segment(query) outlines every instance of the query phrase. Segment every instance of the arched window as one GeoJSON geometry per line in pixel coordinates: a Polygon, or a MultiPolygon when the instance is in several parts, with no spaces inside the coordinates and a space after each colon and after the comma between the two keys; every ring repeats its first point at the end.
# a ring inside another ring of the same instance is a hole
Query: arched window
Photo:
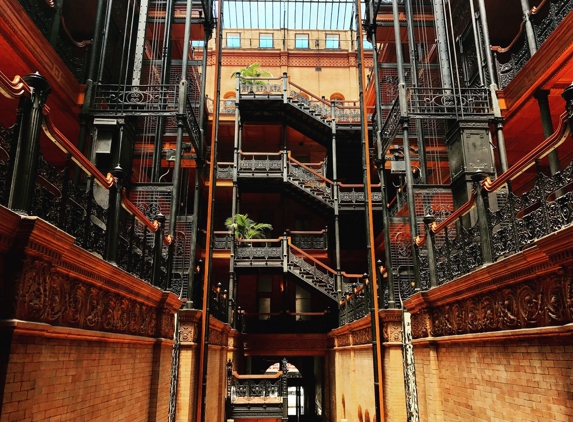
{"type": "Polygon", "coordinates": [[[344,101],[345,99],[344,95],[341,94],[341,93],[335,92],[337,93],[333,93],[330,97],[330,100],[333,101],[344,101]]]}
{"type": "Polygon", "coordinates": [[[229,91],[223,95],[223,100],[221,106],[221,112],[224,113],[234,113],[235,111],[235,102],[236,96],[234,91],[229,91]]]}

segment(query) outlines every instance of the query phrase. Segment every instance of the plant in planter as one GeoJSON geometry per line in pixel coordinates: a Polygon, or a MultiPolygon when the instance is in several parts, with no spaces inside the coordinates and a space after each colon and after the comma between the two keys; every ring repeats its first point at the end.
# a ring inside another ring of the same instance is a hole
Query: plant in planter
{"type": "Polygon", "coordinates": [[[243,240],[248,239],[262,239],[266,238],[264,230],[272,230],[272,225],[267,223],[258,223],[249,218],[247,214],[236,214],[232,217],[230,217],[225,220],[225,226],[230,230],[232,235],[237,239],[243,240]]]}
{"type": "MultiPolygon", "coordinates": [[[[260,69],[260,63],[256,62],[248,66],[232,73],[231,78],[236,78],[237,74],[242,78],[270,77],[274,76],[270,72],[260,69]]],[[[247,85],[253,85],[264,86],[268,83],[265,81],[250,79],[242,79],[241,83],[247,85]]]]}

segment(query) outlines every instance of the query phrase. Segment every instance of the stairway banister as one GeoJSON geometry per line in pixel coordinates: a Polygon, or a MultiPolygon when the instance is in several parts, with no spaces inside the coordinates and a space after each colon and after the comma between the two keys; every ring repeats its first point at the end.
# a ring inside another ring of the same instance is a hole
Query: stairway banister
{"type": "Polygon", "coordinates": [[[525,25],[525,21],[522,21],[520,25],[519,29],[516,35],[507,47],[495,46],[491,46],[491,50],[497,53],[503,54],[511,50],[512,48],[517,42],[521,37],[523,33],[525,25]]]}
{"type": "Polygon", "coordinates": [[[481,182],[484,189],[488,192],[494,192],[501,188],[506,183],[519,175],[535,164],[535,161],[544,157],[564,142],[568,138],[571,129],[568,123],[567,113],[566,111],[560,115],[558,129],[543,142],[519,160],[505,172],[493,181],[488,177],[481,182]]]}
{"type": "Polygon", "coordinates": [[[282,238],[271,239],[265,238],[263,239],[237,239],[238,243],[266,243],[281,242],[282,240],[282,238]]]}
{"type": "Polygon", "coordinates": [[[239,155],[243,155],[244,156],[248,155],[255,156],[278,156],[282,155],[282,151],[276,152],[278,153],[270,152],[245,152],[241,150],[239,150],[239,155]]]}
{"type": "Polygon", "coordinates": [[[159,228],[159,222],[155,219],[152,223],[127,197],[126,190],[124,187],[122,190],[122,207],[132,215],[142,224],[148,228],[151,232],[155,233],[159,228]]]}
{"type": "Polygon", "coordinates": [[[44,110],[44,118],[42,123],[42,127],[47,137],[59,147],[64,152],[71,155],[72,160],[86,173],[93,176],[98,184],[107,189],[111,188],[116,183],[112,175],[108,173],[106,178],[75,146],[71,141],[69,141],[61,131],[55,127],[49,116],[49,108],[45,107],[44,110]]]}
{"type": "Polygon", "coordinates": [[[16,99],[23,95],[30,96],[31,90],[28,85],[20,75],[16,75],[13,80],[10,80],[4,73],[0,71],[0,93],[6,97],[12,99],[16,99]]]}
{"type": "Polygon", "coordinates": [[[237,379],[240,380],[246,380],[267,379],[277,379],[281,377],[283,373],[282,371],[277,371],[276,374],[268,375],[251,374],[243,375],[239,375],[236,371],[232,371],[232,376],[237,379]]]}
{"type": "Polygon", "coordinates": [[[299,90],[303,92],[314,99],[330,107],[330,101],[320,98],[314,94],[303,88],[295,83],[291,81],[288,83],[293,86],[299,90]]]}
{"type": "Polygon", "coordinates": [[[291,238],[289,236],[288,239],[288,244],[291,249],[294,250],[300,254],[305,258],[307,258],[317,265],[323,268],[328,272],[334,275],[336,275],[336,271],[319,261],[308,254],[301,249],[292,244],[291,238]]]}
{"type": "Polygon", "coordinates": [[[437,233],[446,227],[458,220],[462,216],[468,213],[475,205],[475,200],[476,192],[472,189],[469,200],[463,205],[438,224],[434,222],[431,226],[432,233],[437,233]]]}
{"type": "Polygon", "coordinates": [[[282,76],[274,77],[275,76],[265,77],[252,77],[240,76],[240,79],[243,80],[282,80],[282,76]]]}
{"type": "Polygon", "coordinates": [[[290,150],[288,153],[288,157],[289,161],[307,170],[320,179],[326,182],[331,185],[335,184],[329,179],[321,175],[312,169],[306,166],[295,159],[291,157],[291,153],[290,150]]]}
{"type": "Polygon", "coordinates": [[[321,235],[325,233],[327,229],[323,229],[319,231],[294,231],[288,230],[288,233],[292,235],[292,234],[311,235],[321,235]]]}

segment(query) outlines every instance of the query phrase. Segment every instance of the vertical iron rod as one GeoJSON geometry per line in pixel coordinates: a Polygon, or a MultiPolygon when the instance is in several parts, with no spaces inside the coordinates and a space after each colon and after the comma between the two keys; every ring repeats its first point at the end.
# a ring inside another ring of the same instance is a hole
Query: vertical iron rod
{"type": "MultiPolygon", "coordinates": [[[[366,202],[365,206],[366,216],[367,243],[369,271],[369,276],[374,294],[378,291],[377,286],[375,249],[374,245],[372,195],[370,169],[369,139],[366,103],[364,97],[364,91],[366,76],[364,65],[363,32],[361,19],[362,13],[361,0],[356,0],[356,6],[355,24],[357,28],[356,35],[356,47],[358,51],[357,57],[358,61],[359,91],[361,126],[362,160],[364,185],[366,202]]],[[[381,348],[382,344],[380,325],[378,299],[374,298],[371,313],[373,357],[374,365],[374,385],[376,422],[384,421],[384,405],[382,352],[381,348]]]]}
{"type": "MultiPolygon", "coordinates": [[[[385,266],[387,270],[387,277],[389,298],[388,306],[391,310],[396,307],[394,292],[393,269],[390,244],[391,244],[389,228],[390,224],[387,204],[388,204],[387,184],[385,172],[385,151],[383,151],[381,136],[382,124],[382,108],[380,94],[380,81],[378,65],[378,51],[376,47],[376,31],[373,31],[371,38],[373,47],[373,59],[375,66],[374,78],[376,89],[376,97],[376,133],[377,165],[381,187],[382,216],[384,229],[384,237],[385,247],[384,251],[385,257],[385,266]]],[[[372,9],[372,2],[370,3],[371,11],[371,16],[375,19],[372,9]]],[[[376,274],[379,275],[379,267],[376,274]]]]}

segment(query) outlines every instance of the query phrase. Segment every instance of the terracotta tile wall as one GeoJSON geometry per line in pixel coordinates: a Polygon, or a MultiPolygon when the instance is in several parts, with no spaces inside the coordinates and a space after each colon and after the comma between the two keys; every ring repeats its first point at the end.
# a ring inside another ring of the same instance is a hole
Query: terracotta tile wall
{"type": "Polygon", "coordinates": [[[127,342],[125,338],[110,334],[95,340],[56,338],[38,335],[19,335],[16,331],[14,335],[4,391],[1,421],[106,421],[167,421],[172,342],[148,340],[127,342]]]}
{"type": "Polygon", "coordinates": [[[415,353],[420,412],[422,421],[569,421],[573,420],[573,345],[567,336],[562,340],[547,340],[541,339],[499,342],[488,341],[467,343],[439,343],[431,346],[419,344],[415,349],[415,353]]]}

